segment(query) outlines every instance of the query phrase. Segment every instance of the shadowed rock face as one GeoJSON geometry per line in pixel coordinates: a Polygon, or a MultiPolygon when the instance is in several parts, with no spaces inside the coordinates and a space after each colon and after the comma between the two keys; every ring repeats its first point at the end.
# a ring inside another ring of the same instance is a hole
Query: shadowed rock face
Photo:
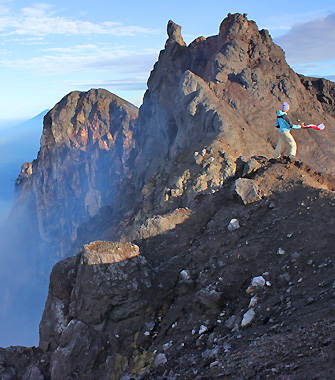
{"type": "Polygon", "coordinates": [[[97,241],[84,246],[81,253],[74,257],[67,258],[54,266],[51,276],[49,294],[40,326],[40,348],[53,351],[51,358],[51,375],[53,379],[64,379],[75,371],[83,378],[87,376],[89,371],[104,350],[109,350],[111,355],[115,350],[126,357],[132,350],[132,345],[134,338],[133,332],[143,328],[144,316],[148,314],[147,309],[154,310],[155,296],[152,290],[152,273],[144,257],[140,256],[138,246],[128,243],[116,243],[97,241]]]}

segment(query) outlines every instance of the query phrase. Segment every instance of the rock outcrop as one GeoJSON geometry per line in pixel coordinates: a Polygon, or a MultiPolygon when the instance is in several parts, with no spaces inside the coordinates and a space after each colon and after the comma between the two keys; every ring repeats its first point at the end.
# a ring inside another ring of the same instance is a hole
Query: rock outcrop
{"type": "MultiPolygon", "coordinates": [[[[284,51],[274,43],[266,30],[259,31],[256,24],[240,14],[233,14],[226,18],[221,24],[219,34],[208,38],[200,37],[187,46],[183,43],[179,27],[169,22],[169,29],[176,31],[169,38],[148,80],[148,86],[139,115],[139,147],[137,176],[143,181],[164,166],[165,162],[206,139],[213,140],[222,137],[221,149],[233,158],[243,155],[263,155],[272,158],[274,147],[277,141],[277,132],[274,126],[277,111],[282,101],[287,101],[291,104],[292,118],[315,123],[324,122],[327,127],[326,133],[321,135],[313,132],[300,131],[295,134],[298,144],[299,156],[307,163],[316,168],[333,174],[335,153],[333,144],[334,138],[334,123],[333,114],[323,107],[324,101],[314,95],[315,89],[305,87],[300,78],[286,63],[284,51]]],[[[330,99],[334,98],[329,91],[330,99]]]]}
{"type": "Polygon", "coordinates": [[[82,252],[76,256],[68,258],[55,265],[51,275],[49,294],[40,326],[40,346],[43,350],[52,352],[50,365],[51,377],[55,379],[64,379],[76,372],[80,379],[87,379],[92,378],[91,372],[95,363],[107,361],[110,365],[109,372],[117,371],[118,363],[116,358],[127,362],[135,348],[131,347],[142,340],[135,335],[144,329],[146,319],[152,314],[149,309],[154,310],[155,297],[152,288],[152,272],[143,256],[139,255],[139,248],[135,245],[97,241],[84,246],[82,252]]]}
{"type": "Polygon", "coordinates": [[[87,93],[73,92],[65,97],[45,116],[43,134],[41,140],[41,147],[36,160],[29,164],[25,164],[16,182],[16,188],[19,195],[18,205],[29,193],[33,192],[33,203],[30,210],[35,217],[38,230],[36,234],[44,246],[48,245],[48,250],[54,250],[53,256],[64,257],[69,251],[77,236],[77,229],[84,222],[98,213],[101,208],[113,205],[118,187],[123,179],[129,175],[130,171],[127,162],[132,151],[134,143],[134,124],[138,111],[136,107],[105,90],[91,90],[87,93]]]}
{"type": "Polygon", "coordinates": [[[335,105],[334,101],[335,93],[335,84],[328,80],[322,78],[318,78],[306,77],[300,74],[299,76],[306,89],[312,93],[317,99],[321,104],[325,112],[329,114],[334,117],[335,115],[335,105]]]}
{"type": "MultiPolygon", "coordinates": [[[[105,90],[99,89],[86,92],[73,92],[63,98],[44,118],[44,127],[38,156],[33,162],[24,164],[20,174],[16,181],[16,201],[8,219],[1,231],[1,257],[4,264],[0,268],[0,286],[1,328],[0,335],[5,335],[9,329],[7,325],[13,325],[12,330],[18,342],[26,329],[24,323],[17,323],[23,327],[17,328],[13,322],[13,317],[20,319],[19,314],[35,315],[26,319],[30,322],[33,318],[37,325],[43,308],[51,268],[60,259],[72,253],[71,249],[78,236],[78,228],[85,222],[96,216],[104,220],[104,228],[91,228],[86,232],[84,243],[106,238],[107,223],[121,210],[122,202],[116,201],[120,183],[129,176],[133,167],[131,156],[134,144],[134,122],[138,114],[138,108],[105,90]]],[[[127,194],[132,192],[132,187],[128,186],[123,192],[123,198],[127,200],[127,194]]]]}
{"type": "MultiPolygon", "coordinates": [[[[39,239],[36,249],[45,261],[45,255],[61,258],[91,240],[119,238],[122,233],[117,225],[124,226],[124,214],[132,215],[142,208],[141,202],[159,214],[190,206],[195,194],[215,192],[234,171],[236,159],[240,156],[261,156],[272,157],[277,138],[277,131],[274,125],[276,112],[283,100],[290,102],[293,119],[301,119],[306,122],[325,123],[326,129],[321,133],[306,130],[294,132],[298,143],[298,157],[317,170],[334,174],[335,163],[333,103],[333,88],[330,82],[300,77],[286,64],[284,51],[274,43],[266,30],[259,31],[256,24],[240,14],[233,14],[222,21],[218,35],[207,38],[199,37],[187,47],[183,40],[180,26],[168,21],[168,39],[148,80],[148,87],[138,114],[137,108],[104,90],[92,90],[87,93],[74,92],[68,95],[46,115],[40,151],[36,161],[24,165],[17,180],[18,210],[32,210],[31,234],[39,239]],[[162,171],[167,181],[162,190],[162,171]],[[90,223],[100,227],[92,229],[90,223]],[[155,206],[150,200],[155,199],[155,206]]],[[[144,224],[143,217],[136,215],[136,223],[144,224]]]]}

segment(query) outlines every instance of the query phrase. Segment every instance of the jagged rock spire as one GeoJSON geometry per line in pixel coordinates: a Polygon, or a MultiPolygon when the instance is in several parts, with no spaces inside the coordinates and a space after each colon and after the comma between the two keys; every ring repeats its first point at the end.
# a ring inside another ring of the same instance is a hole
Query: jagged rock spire
{"type": "Polygon", "coordinates": [[[172,43],[176,42],[182,46],[186,46],[181,34],[181,26],[177,25],[177,24],[170,20],[168,23],[167,28],[167,33],[169,38],[166,43],[166,46],[171,43],[172,43]]]}

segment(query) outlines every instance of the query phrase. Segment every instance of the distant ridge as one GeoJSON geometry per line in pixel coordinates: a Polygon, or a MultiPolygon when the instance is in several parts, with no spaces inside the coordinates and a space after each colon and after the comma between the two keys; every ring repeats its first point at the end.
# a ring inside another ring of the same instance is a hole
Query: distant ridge
{"type": "MultiPolygon", "coordinates": [[[[41,112],[35,116],[23,122],[16,124],[18,125],[8,127],[4,127],[2,132],[2,137],[4,136],[3,135],[10,134],[10,138],[12,139],[17,137],[22,134],[33,133],[37,133],[37,131],[40,135],[42,134],[43,126],[43,121],[44,117],[50,109],[46,109],[41,112]]],[[[0,138],[0,144],[2,140],[2,139],[3,138],[0,138]]]]}
{"type": "Polygon", "coordinates": [[[0,224],[4,221],[13,200],[14,194],[14,186],[15,180],[23,162],[30,161],[36,157],[39,147],[39,141],[42,134],[43,126],[43,119],[48,110],[45,110],[34,117],[30,119],[13,126],[3,127],[0,132],[0,181],[1,185],[0,190],[0,211],[1,215],[0,220],[0,224]]]}

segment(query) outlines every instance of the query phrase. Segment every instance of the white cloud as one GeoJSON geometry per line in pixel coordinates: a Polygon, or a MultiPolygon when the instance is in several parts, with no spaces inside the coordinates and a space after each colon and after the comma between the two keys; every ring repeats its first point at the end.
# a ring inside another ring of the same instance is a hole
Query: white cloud
{"type": "Polygon", "coordinates": [[[290,64],[301,64],[313,62],[322,62],[335,59],[335,12],[327,16],[318,18],[310,21],[293,25],[290,31],[286,34],[275,39],[275,42],[281,46],[286,53],[287,59],[290,64]]]}
{"type": "Polygon", "coordinates": [[[119,36],[126,36],[145,35],[153,33],[159,33],[160,31],[138,26],[130,25],[126,25],[120,22],[116,22],[108,21],[100,23],[95,23],[72,18],[57,16],[49,4],[38,4],[31,7],[26,7],[20,10],[18,14],[12,14],[8,12],[4,12],[0,17],[0,33],[3,35],[18,35],[41,36],[60,34],[73,35],[105,34],[119,36]]]}
{"type": "Polygon", "coordinates": [[[147,83],[147,77],[143,77],[139,76],[140,77],[130,77],[114,80],[97,81],[83,82],[75,84],[75,86],[81,88],[81,87],[88,88],[99,88],[114,89],[126,91],[130,91],[137,90],[144,91],[147,86],[146,81],[147,83]]]}
{"type": "Polygon", "coordinates": [[[157,52],[153,53],[150,49],[146,52],[140,52],[133,48],[120,46],[112,47],[107,44],[84,44],[66,47],[54,47],[41,50],[42,54],[36,55],[31,58],[24,58],[14,59],[10,56],[4,56],[0,61],[0,66],[33,72],[36,76],[66,74],[73,72],[78,72],[96,70],[101,71],[101,70],[118,72],[137,73],[139,74],[144,72],[147,74],[152,67],[157,58],[157,52]]]}

